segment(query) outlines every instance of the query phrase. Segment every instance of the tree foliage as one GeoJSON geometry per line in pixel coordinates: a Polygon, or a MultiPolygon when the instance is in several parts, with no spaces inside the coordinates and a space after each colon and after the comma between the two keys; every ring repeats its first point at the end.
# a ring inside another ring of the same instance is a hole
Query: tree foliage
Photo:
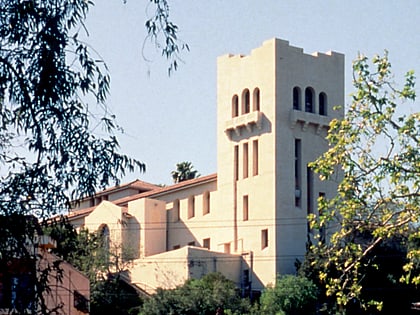
{"type": "Polygon", "coordinates": [[[217,309],[223,309],[225,313],[236,314],[248,314],[250,307],[249,301],[241,299],[234,283],[219,273],[211,273],[200,279],[193,279],[189,280],[183,285],[171,290],[158,289],[156,293],[151,298],[146,300],[140,311],[140,315],[163,315],[171,314],[212,315],[216,314],[217,309]]]}
{"type": "Polygon", "coordinates": [[[196,178],[200,176],[200,175],[197,170],[194,170],[194,167],[191,162],[185,161],[176,164],[176,170],[172,171],[171,173],[174,183],[178,183],[187,180],[196,178]]]}
{"type": "Polygon", "coordinates": [[[124,276],[132,262],[124,253],[123,249],[112,244],[109,247],[104,245],[103,235],[82,228],[78,233],[65,216],[52,221],[50,221],[44,232],[57,241],[57,245],[53,252],[64,260],[68,262],[90,279],[90,314],[129,314],[129,310],[140,306],[142,301],[138,293],[135,289],[124,280],[124,276]]]}
{"type": "Polygon", "coordinates": [[[39,227],[36,221],[27,218],[34,215],[40,220],[68,210],[71,200],[79,199],[111,184],[117,183],[126,170],[144,170],[144,164],[118,152],[119,146],[116,136],[120,129],[105,103],[110,81],[106,64],[92,55],[89,47],[78,39],[78,32],[85,29],[83,23],[92,1],[72,0],[0,0],[0,155],[1,175],[0,188],[0,215],[9,223],[0,225],[0,259],[5,260],[33,255],[26,246],[28,239],[33,239],[39,227]]]}
{"type": "Polygon", "coordinates": [[[315,284],[310,280],[302,276],[285,275],[278,278],[274,287],[267,287],[261,296],[260,303],[261,314],[273,314],[296,315],[300,314],[304,315],[314,314],[316,309],[315,304],[318,294],[318,290],[315,284]]]}
{"type": "Polygon", "coordinates": [[[148,34],[147,38],[144,40],[150,40],[154,46],[158,47],[161,51],[162,56],[166,58],[169,62],[168,73],[169,75],[178,69],[179,61],[181,60],[180,55],[181,51],[189,51],[189,46],[178,38],[178,27],[170,18],[170,9],[168,0],[149,0],[152,13],[145,23],[148,34]]]}
{"type": "MultiPolygon", "coordinates": [[[[420,113],[402,114],[410,111],[398,107],[413,103],[415,99],[415,79],[413,71],[407,72],[402,88],[396,87],[387,53],[382,56],[375,56],[370,63],[367,57],[360,55],[353,63],[354,82],[355,91],[352,95],[352,101],[344,119],[336,119],[331,122],[328,137],[330,148],[327,152],[311,165],[323,180],[340,178],[337,196],[329,200],[319,200],[319,215],[311,217],[312,228],[324,229],[328,228],[333,232],[328,242],[315,244],[311,249],[321,260],[312,262],[320,271],[320,278],[324,283],[327,295],[334,297],[339,305],[343,307],[351,302],[358,301],[366,307],[368,301],[360,301],[363,284],[363,269],[371,262],[365,258],[381,244],[398,235],[404,235],[410,240],[419,238],[420,196],[420,113]]],[[[407,261],[403,268],[404,274],[399,280],[418,285],[420,281],[419,267],[420,259],[420,250],[412,246],[407,252],[407,261]]],[[[369,302],[380,308],[382,303],[373,300],[369,302]]]]}

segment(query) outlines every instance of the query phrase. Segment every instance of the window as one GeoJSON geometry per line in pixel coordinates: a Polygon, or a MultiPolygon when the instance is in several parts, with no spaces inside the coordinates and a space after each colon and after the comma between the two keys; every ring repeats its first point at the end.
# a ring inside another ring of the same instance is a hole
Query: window
{"type": "Polygon", "coordinates": [[[250,112],[250,93],[248,89],[245,89],[242,94],[242,114],[246,114],[250,112]]]}
{"type": "Polygon", "coordinates": [[[268,229],[265,229],[261,230],[261,249],[264,249],[268,247],[268,229]]]}
{"type": "Polygon", "coordinates": [[[243,146],[243,178],[247,178],[248,176],[248,143],[244,143],[243,146]]]}
{"type": "Polygon", "coordinates": [[[195,197],[193,196],[189,196],[188,199],[188,219],[193,218],[195,215],[195,197]]]}
{"type": "Polygon", "coordinates": [[[299,139],[295,139],[294,152],[295,155],[294,160],[295,190],[295,205],[296,207],[300,207],[301,199],[301,165],[300,167],[301,161],[301,140],[299,139]]]}
{"type": "Polygon", "coordinates": [[[313,213],[313,190],[313,173],[310,167],[308,165],[307,168],[307,213],[308,215],[312,213],[313,213]]]}
{"type": "Polygon", "coordinates": [[[234,179],[237,181],[239,177],[239,166],[238,162],[239,156],[239,146],[237,145],[235,145],[234,150],[234,179]]]}
{"type": "Polygon", "coordinates": [[[180,247],[180,245],[174,245],[173,248],[173,250],[179,249],[180,247]]]}
{"type": "Polygon", "coordinates": [[[224,246],[224,253],[230,253],[231,249],[230,243],[225,243],[224,246]]]}
{"type": "Polygon", "coordinates": [[[260,111],[260,92],[259,88],[255,88],[253,92],[253,111],[260,111]]]}
{"type": "Polygon", "coordinates": [[[248,195],[244,195],[243,198],[243,221],[248,221],[249,217],[249,202],[248,195]]]}
{"type": "Polygon", "coordinates": [[[99,229],[99,234],[102,244],[103,248],[107,251],[109,251],[110,247],[110,231],[108,226],[106,225],[101,225],[101,226],[99,229]]]}
{"type": "MultiPolygon", "coordinates": [[[[36,263],[35,260],[29,259],[10,258],[6,260],[0,261],[0,309],[14,309],[16,313],[23,314],[33,314],[35,305],[34,304],[36,272],[35,267],[36,263]]],[[[0,312],[2,314],[6,314],[7,313],[0,312]]]]}
{"type": "Polygon", "coordinates": [[[259,157],[258,150],[258,140],[253,140],[253,176],[254,176],[258,175],[259,169],[258,171],[258,166],[259,160],[258,162],[259,157]]]}
{"type": "Polygon", "coordinates": [[[210,193],[207,191],[205,191],[203,195],[203,215],[210,213],[210,193]]]}
{"type": "Polygon", "coordinates": [[[74,291],[74,299],[73,304],[76,309],[84,313],[89,313],[89,302],[87,298],[83,295],[77,291],[74,291]]]}
{"type": "Polygon", "coordinates": [[[180,203],[179,199],[177,199],[173,201],[173,222],[178,222],[180,219],[180,203]]]}
{"type": "Polygon", "coordinates": [[[298,110],[302,109],[301,108],[300,103],[302,102],[300,101],[301,95],[301,91],[299,87],[294,87],[293,90],[293,109],[298,110]]]}
{"type": "Polygon", "coordinates": [[[313,93],[314,95],[312,88],[308,87],[305,90],[305,111],[308,112],[313,113],[314,111],[314,104],[313,93]]]}
{"type": "Polygon", "coordinates": [[[190,241],[192,242],[188,242],[188,246],[195,246],[195,241],[190,241]]]}
{"type": "Polygon", "coordinates": [[[237,117],[239,114],[239,103],[238,96],[235,94],[232,98],[232,117],[237,117]]]}
{"type": "Polygon", "coordinates": [[[322,115],[326,116],[327,114],[327,97],[325,93],[323,92],[319,94],[319,114],[322,115]]]}
{"type": "Polygon", "coordinates": [[[203,248],[211,249],[210,248],[210,238],[207,238],[203,239],[203,248]]]}

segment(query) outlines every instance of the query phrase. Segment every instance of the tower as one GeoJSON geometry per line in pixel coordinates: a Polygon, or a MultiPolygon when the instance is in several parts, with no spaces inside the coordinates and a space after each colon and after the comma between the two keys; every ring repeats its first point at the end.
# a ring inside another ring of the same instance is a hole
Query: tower
{"type": "Polygon", "coordinates": [[[343,116],[344,109],[334,110],[334,105],[344,105],[344,55],[335,52],[307,54],[283,40],[272,39],[252,51],[250,55],[226,55],[218,58],[217,97],[217,143],[219,207],[230,221],[230,235],[220,235],[220,242],[225,242],[228,237],[232,253],[242,253],[253,257],[249,263],[254,275],[253,284],[255,289],[274,281],[277,274],[294,273],[295,259],[303,259],[308,235],[307,214],[315,211],[318,196],[332,197],[336,191],[336,183],[319,181],[307,166],[329,148],[325,139],[331,119],[343,116]]]}

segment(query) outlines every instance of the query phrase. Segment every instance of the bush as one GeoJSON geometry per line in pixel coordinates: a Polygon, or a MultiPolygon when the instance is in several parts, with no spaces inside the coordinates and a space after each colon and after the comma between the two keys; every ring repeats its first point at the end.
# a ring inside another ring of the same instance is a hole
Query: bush
{"type": "Polygon", "coordinates": [[[315,303],[317,299],[318,291],[316,285],[310,280],[301,276],[285,275],[278,278],[274,287],[268,287],[262,294],[260,302],[261,302],[261,314],[265,314],[269,315],[273,314],[280,315],[306,315],[315,313],[315,303]]]}

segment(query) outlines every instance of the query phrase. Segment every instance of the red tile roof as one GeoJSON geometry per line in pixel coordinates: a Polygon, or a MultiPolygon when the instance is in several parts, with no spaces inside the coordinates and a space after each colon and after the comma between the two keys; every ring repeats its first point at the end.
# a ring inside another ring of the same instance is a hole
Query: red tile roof
{"type": "MultiPolygon", "coordinates": [[[[121,187],[128,188],[133,185],[139,187],[153,187],[153,189],[129,196],[118,199],[117,200],[109,201],[119,206],[126,207],[128,202],[143,198],[164,194],[179,190],[186,189],[190,187],[195,186],[200,184],[217,180],[217,174],[215,173],[209,175],[200,177],[193,179],[184,181],[173,185],[167,186],[162,187],[158,186],[137,180],[136,181],[121,185],[112,187],[98,193],[98,194],[102,195],[104,191],[111,192],[115,190],[119,190],[121,187]],[[147,184],[144,186],[140,186],[144,184],[142,183],[147,184]]],[[[69,218],[74,218],[80,216],[86,216],[90,214],[97,206],[71,211],[68,215],[69,218]]]]}

